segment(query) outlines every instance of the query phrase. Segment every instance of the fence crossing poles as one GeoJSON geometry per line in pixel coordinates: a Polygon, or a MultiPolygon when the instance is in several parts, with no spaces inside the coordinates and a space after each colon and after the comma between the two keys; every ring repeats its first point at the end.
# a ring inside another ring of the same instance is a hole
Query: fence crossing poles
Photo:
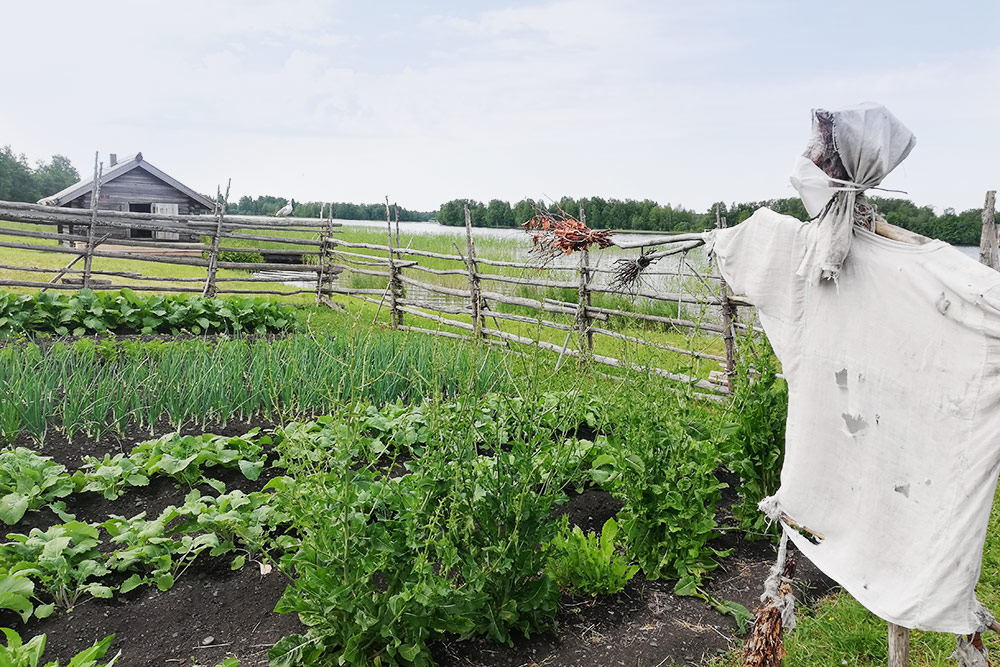
{"type": "Polygon", "coordinates": [[[91,288],[91,283],[92,262],[95,245],[97,213],[98,209],[103,171],[103,163],[98,163],[99,153],[95,151],[94,176],[91,203],[91,217],[85,254],[84,270],[82,282],[83,288],[91,288]]]}
{"type": "Polygon", "coordinates": [[[402,312],[399,308],[398,299],[401,282],[399,278],[399,268],[395,262],[394,255],[393,234],[389,198],[385,196],[385,210],[387,229],[389,281],[387,287],[390,306],[390,328],[395,329],[403,323],[402,312]]]}
{"type": "MultiPolygon", "coordinates": [[[[324,286],[328,283],[326,273],[329,268],[329,249],[331,232],[329,221],[326,227],[321,233],[321,244],[319,249],[317,279],[315,303],[319,305],[323,303],[324,293],[324,286]]],[[[323,218],[325,211],[325,202],[321,207],[320,217],[323,218]]]]}
{"type": "Polygon", "coordinates": [[[985,202],[982,214],[982,228],[980,246],[980,262],[996,270],[1000,270],[1000,258],[998,258],[998,239],[995,221],[995,203],[996,191],[992,190],[986,192],[985,202]]]}
{"type": "MultiPolygon", "coordinates": [[[[735,373],[736,352],[734,335],[735,307],[730,299],[731,292],[724,279],[720,276],[720,292],[723,327],[723,338],[725,350],[726,364],[725,368],[727,383],[729,391],[733,392],[733,380],[735,373]]],[[[718,207],[716,205],[716,227],[722,229],[726,228],[726,218],[720,215],[718,207]]]]}
{"type": "Polygon", "coordinates": [[[230,191],[231,179],[229,179],[224,197],[222,196],[219,188],[217,188],[216,213],[216,224],[209,252],[208,264],[205,283],[202,294],[205,297],[215,297],[217,293],[216,279],[218,268],[219,247],[223,231],[223,223],[230,191]]]}
{"type": "MultiPolygon", "coordinates": [[[[576,319],[579,335],[581,352],[588,357],[593,354],[593,333],[591,329],[591,320],[588,310],[592,303],[591,293],[589,288],[591,277],[591,273],[589,269],[589,250],[585,248],[579,254],[579,273],[578,304],[576,319]]],[[[579,218],[581,223],[586,225],[586,216],[582,203],[579,210],[579,218]]]]}
{"type": "Polygon", "coordinates": [[[480,280],[478,276],[475,258],[475,246],[473,238],[470,209],[466,203],[464,207],[464,217],[466,233],[466,255],[465,259],[467,271],[469,277],[470,295],[470,303],[473,325],[473,333],[475,338],[482,338],[483,318],[481,314],[482,310],[482,301],[480,280]]]}

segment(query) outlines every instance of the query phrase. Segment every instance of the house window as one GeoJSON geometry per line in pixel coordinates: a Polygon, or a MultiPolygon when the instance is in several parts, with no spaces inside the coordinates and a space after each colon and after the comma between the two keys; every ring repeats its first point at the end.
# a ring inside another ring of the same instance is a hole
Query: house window
{"type": "MultiPolygon", "coordinates": [[[[152,214],[169,215],[175,216],[179,214],[179,205],[175,203],[156,203],[152,205],[152,214]]],[[[174,231],[155,231],[155,238],[162,240],[174,241],[179,240],[179,233],[174,231]]],[[[177,224],[172,222],[164,221],[167,224],[177,224]]]]}

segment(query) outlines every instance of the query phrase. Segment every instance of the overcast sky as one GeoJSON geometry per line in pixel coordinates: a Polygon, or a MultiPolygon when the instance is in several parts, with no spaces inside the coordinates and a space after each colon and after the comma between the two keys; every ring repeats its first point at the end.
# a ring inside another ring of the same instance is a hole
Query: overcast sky
{"type": "Polygon", "coordinates": [[[261,1],[18,2],[4,7],[0,141],[33,160],[66,154],[83,174],[91,173],[94,153],[127,155],[140,150],[149,161],[199,191],[210,192],[230,177],[234,196],[268,194],[307,200],[374,202],[387,195],[409,209],[432,210],[448,199],[586,196],[649,199],[703,210],[716,200],[741,201],[793,195],[786,176],[809,135],[810,110],[874,101],[883,103],[918,136],[916,149],[883,185],[906,190],[916,203],[961,210],[981,206],[985,190],[1000,187],[1000,3],[995,0],[932,2],[675,1],[671,0],[440,1],[261,1]]]}

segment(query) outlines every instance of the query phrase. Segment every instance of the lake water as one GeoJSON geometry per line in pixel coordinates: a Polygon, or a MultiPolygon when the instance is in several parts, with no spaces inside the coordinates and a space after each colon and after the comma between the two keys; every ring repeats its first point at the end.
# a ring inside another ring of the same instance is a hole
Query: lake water
{"type": "MultiPolygon", "coordinates": [[[[448,226],[433,222],[399,222],[400,235],[444,235],[465,236],[465,226],[448,226]]],[[[527,241],[529,237],[522,228],[495,228],[473,227],[474,236],[486,238],[509,239],[523,239],[527,241]]],[[[334,220],[346,227],[352,227],[373,228],[381,230],[387,230],[386,222],[339,220],[334,220]]],[[[629,241],[639,241],[665,235],[661,233],[638,233],[627,232],[618,234],[619,237],[627,237],[629,241]]],[[[395,231],[395,222],[392,227],[395,231]]]]}

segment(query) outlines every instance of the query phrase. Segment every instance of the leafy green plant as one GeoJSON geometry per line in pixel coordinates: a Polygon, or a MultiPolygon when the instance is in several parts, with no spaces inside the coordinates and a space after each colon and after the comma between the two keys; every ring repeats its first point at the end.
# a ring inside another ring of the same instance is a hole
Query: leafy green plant
{"type": "Polygon", "coordinates": [[[615,542],[619,528],[613,517],[604,522],[600,536],[593,533],[585,534],[579,526],[569,527],[567,518],[564,514],[559,533],[545,549],[548,560],[546,569],[563,590],[594,596],[601,594],[613,594],[621,591],[638,570],[638,566],[629,564],[628,558],[619,552],[615,542]]]}
{"type": "Polygon", "coordinates": [[[667,409],[664,405],[651,412],[638,405],[615,434],[607,438],[605,452],[593,459],[592,478],[623,500],[624,506],[618,516],[631,556],[637,560],[648,579],[677,578],[690,574],[697,577],[717,566],[714,557],[727,555],[706,545],[716,534],[715,510],[725,484],[718,481],[714,474],[719,462],[719,455],[710,430],[693,418],[691,407],[679,399],[667,409]]]}
{"type": "Polygon", "coordinates": [[[175,540],[167,526],[181,515],[177,508],[169,505],[155,520],[145,520],[145,512],[128,519],[114,514],[102,524],[114,544],[123,546],[114,551],[106,562],[110,569],[122,572],[139,568],[143,573],[135,573],[125,580],[119,589],[121,593],[126,593],[142,585],[154,584],[162,591],[170,589],[176,581],[195,561],[202,552],[219,547],[219,539],[214,533],[182,534],[175,540]]]}
{"type": "MultiPolygon", "coordinates": [[[[0,666],[5,667],[51,667],[60,667],[59,661],[51,661],[40,665],[46,643],[46,635],[37,635],[26,643],[22,639],[18,633],[8,628],[0,628],[6,639],[6,646],[0,646],[0,666]]],[[[109,635],[71,658],[66,667],[112,667],[120,657],[120,652],[108,662],[101,664],[97,663],[107,654],[115,635],[109,635]]]]}
{"type": "Polygon", "coordinates": [[[0,520],[9,525],[18,523],[27,511],[36,510],[73,492],[74,484],[65,467],[56,463],[49,457],[44,457],[29,449],[20,447],[13,450],[7,450],[0,453],[0,491],[3,495],[0,499],[0,520]]]}
{"type": "Polygon", "coordinates": [[[155,519],[146,521],[144,513],[128,518],[114,515],[102,524],[116,548],[107,559],[108,569],[121,572],[139,570],[124,581],[119,590],[126,593],[142,585],[155,585],[161,590],[168,590],[204,551],[213,557],[241,551],[231,563],[233,570],[242,567],[248,558],[259,556],[268,543],[269,523],[281,521],[268,502],[268,494],[258,493],[246,494],[238,490],[216,496],[204,496],[197,490],[191,490],[182,506],[169,506],[155,519]]]}
{"type": "Polygon", "coordinates": [[[114,500],[121,496],[128,488],[136,486],[148,486],[149,478],[143,466],[137,464],[130,458],[122,454],[111,455],[106,453],[102,460],[86,455],[79,470],[72,476],[80,491],[91,491],[101,493],[107,500],[114,500]]]}
{"type": "Polygon", "coordinates": [[[553,473],[538,466],[537,450],[549,444],[546,438],[513,431],[505,452],[494,443],[489,456],[481,455],[472,423],[479,408],[471,397],[457,405],[424,404],[422,413],[431,433],[420,457],[407,462],[407,474],[389,478],[365,455],[371,435],[370,415],[357,411],[346,414],[347,422],[332,420],[296,431],[294,438],[276,439],[290,475],[270,481],[276,504],[289,518],[301,541],[281,559],[281,567],[293,580],[276,610],[297,613],[309,632],[284,639],[271,652],[272,665],[316,664],[320,655],[350,665],[430,665],[427,642],[450,633],[462,637],[485,634],[499,641],[510,641],[512,631],[529,634],[551,626],[559,590],[544,568],[540,545],[550,540],[556,529],[549,516],[560,491],[553,484],[553,473]],[[291,445],[303,452],[305,437],[324,441],[323,457],[289,457],[282,450],[291,445]]]}
{"type": "Polygon", "coordinates": [[[776,529],[768,527],[767,517],[757,509],[758,502],[777,491],[783,462],[785,427],[788,397],[786,384],[778,376],[777,363],[768,341],[764,338],[756,339],[748,337],[743,340],[734,386],[734,398],[729,416],[731,421],[724,429],[728,436],[725,461],[728,468],[740,477],[739,501],[732,510],[746,536],[751,539],[768,535],[777,537],[776,529]]]}
{"type": "MultiPolygon", "coordinates": [[[[56,606],[63,608],[72,608],[80,598],[87,595],[100,598],[112,598],[112,589],[94,580],[108,573],[103,556],[98,549],[100,542],[97,525],[74,521],[53,526],[44,532],[36,528],[32,529],[28,535],[18,534],[7,535],[11,541],[0,545],[0,556],[11,570],[26,570],[52,598],[56,606]]],[[[52,610],[52,605],[45,605],[36,609],[36,616],[48,615],[52,610]]]]}
{"type": "Polygon", "coordinates": [[[264,333],[270,331],[295,331],[302,329],[291,307],[260,298],[208,298],[192,295],[152,295],[140,296],[128,288],[115,292],[84,289],[72,294],[66,295],[43,292],[33,295],[14,296],[4,293],[0,300],[0,334],[39,333],[80,336],[97,333],[165,333],[176,334],[186,330],[198,334],[214,332],[241,332],[264,333]]]}
{"type": "Polygon", "coordinates": [[[255,492],[249,494],[236,490],[216,496],[205,496],[196,489],[187,494],[184,505],[178,508],[179,521],[171,527],[175,533],[192,534],[207,532],[218,536],[219,543],[212,550],[211,555],[216,556],[236,551],[241,552],[232,562],[232,569],[240,569],[247,559],[259,557],[270,543],[270,529],[285,522],[287,517],[270,503],[270,494],[255,492]]]}
{"type": "MultiPolygon", "coordinates": [[[[266,459],[262,454],[264,444],[271,443],[268,435],[256,439],[259,429],[254,429],[241,437],[230,437],[207,434],[182,436],[176,432],[136,445],[128,458],[149,477],[160,474],[167,475],[192,487],[203,478],[203,469],[215,466],[238,467],[247,479],[257,480],[263,468],[266,459]]],[[[94,474],[101,474],[100,465],[94,467],[94,474]]]]}

